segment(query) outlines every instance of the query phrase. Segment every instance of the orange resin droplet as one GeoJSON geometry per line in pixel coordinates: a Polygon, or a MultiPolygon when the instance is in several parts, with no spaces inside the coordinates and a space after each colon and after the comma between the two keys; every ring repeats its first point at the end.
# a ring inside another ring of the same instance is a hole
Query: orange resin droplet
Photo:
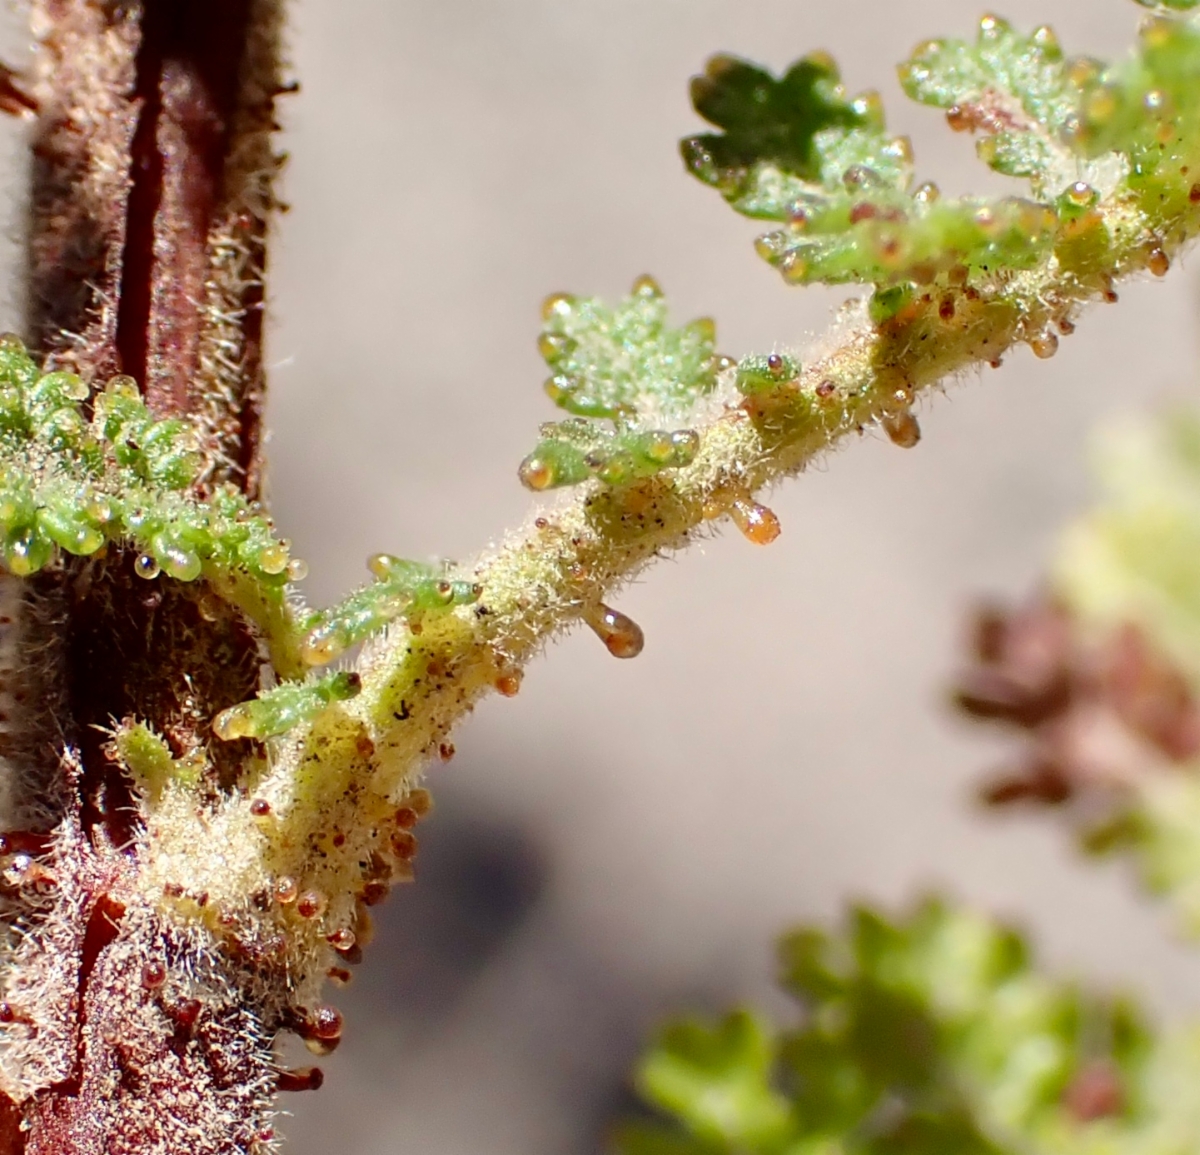
{"type": "Polygon", "coordinates": [[[531,456],[522,463],[518,471],[519,478],[526,487],[535,491],[540,491],[550,487],[554,478],[553,470],[550,465],[535,456],[531,456]]]}
{"type": "Polygon", "coordinates": [[[1161,248],[1156,247],[1148,254],[1147,265],[1150,272],[1157,277],[1164,277],[1170,269],[1170,259],[1161,248]]]}
{"type": "Polygon", "coordinates": [[[968,109],[956,104],[946,111],[946,119],[951,129],[956,132],[963,132],[972,130],[975,126],[974,119],[968,109]]]}
{"type": "Polygon", "coordinates": [[[644,646],[644,635],[637,623],[625,615],[602,604],[598,604],[592,612],[585,617],[587,623],[604,643],[613,656],[622,659],[634,658],[640,654],[644,646]]]}
{"type": "Polygon", "coordinates": [[[522,679],[521,671],[510,671],[498,675],[494,684],[496,689],[503,697],[515,697],[520,690],[522,679]]]}
{"type": "Polygon", "coordinates": [[[731,518],[746,539],[757,545],[767,545],[775,541],[781,533],[781,524],[776,514],[768,508],[751,500],[737,499],[730,505],[729,512],[731,518]]]}
{"type": "Polygon", "coordinates": [[[1030,339],[1029,344],[1032,351],[1039,359],[1048,359],[1054,356],[1058,349],[1059,345],[1058,337],[1053,332],[1045,332],[1030,339]]]}
{"type": "Polygon", "coordinates": [[[884,429],[892,442],[902,448],[913,448],[919,443],[921,436],[920,426],[915,416],[910,412],[906,410],[884,418],[882,424],[884,429]]]}

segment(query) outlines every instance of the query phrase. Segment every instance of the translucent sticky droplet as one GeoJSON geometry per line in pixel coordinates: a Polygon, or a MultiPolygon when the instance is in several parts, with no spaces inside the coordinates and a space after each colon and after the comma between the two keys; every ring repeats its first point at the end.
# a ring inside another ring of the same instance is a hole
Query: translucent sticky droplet
{"type": "Polygon", "coordinates": [[[758,545],[769,545],[779,537],[782,527],[777,515],[767,507],[748,499],[735,499],[729,507],[729,515],[739,530],[747,540],[758,545]]]}
{"type": "Polygon", "coordinates": [[[644,635],[642,629],[629,617],[602,604],[598,604],[585,618],[587,623],[604,643],[610,654],[620,659],[629,659],[637,656],[642,652],[644,645],[644,635]]]}
{"type": "Polygon", "coordinates": [[[158,550],[158,559],[162,569],[168,576],[184,582],[194,581],[200,576],[202,568],[201,560],[194,552],[177,545],[170,545],[158,550]]]}
{"type": "Polygon", "coordinates": [[[952,131],[963,132],[971,130],[975,124],[975,119],[969,110],[955,103],[946,112],[946,120],[952,131]]]}
{"type": "Polygon", "coordinates": [[[1169,111],[1169,99],[1166,93],[1160,89],[1153,89],[1146,92],[1143,98],[1143,107],[1151,114],[1160,115],[1169,111]]]}
{"type": "Polygon", "coordinates": [[[281,876],[275,880],[274,889],[274,895],[276,902],[285,905],[291,904],[297,900],[299,893],[298,886],[294,878],[287,876],[281,876]]]}
{"type": "Polygon", "coordinates": [[[95,497],[86,504],[84,511],[86,516],[95,523],[103,525],[111,521],[115,514],[113,503],[106,497],[95,497]]]}
{"type": "Polygon", "coordinates": [[[343,1019],[341,1013],[331,1006],[320,1006],[313,1011],[308,1020],[307,1027],[312,1033],[315,1038],[325,1041],[329,1041],[340,1038],[343,1030],[343,1019]]]}
{"type": "Polygon", "coordinates": [[[685,429],[672,432],[671,437],[674,459],[680,464],[690,464],[694,459],[700,448],[700,437],[696,431],[689,429],[685,429]]]}
{"type": "Polygon", "coordinates": [[[1102,87],[1092,92],[1085,101],[1085,111],[1088,118],[1092,123],[1102,124],[1110,120],[1118,110],[1118,101],[1114,92],[1109,87],[1102,87]]]}
{"type": "Polygon", "coordinates": [[[49,562],[54,552],[54,546],[30,529],[8,540],[4,547],[4,560],[10,573],[19,577],[29,576],[37,572],[49,562]]]}
{"type": "Polygon", "coordinates": [[[314,919],[323,914],[327,904],[327,900],[321,892],[314,890],[309,890],[300,895],[296,901],[296,912],[303,919],[314,919]]]}
{"type": "Polygon", "coordinates": [[[562,292],[549,295],[544,300],[541,307],[541,315],[543,320],[548,322],[557,317],[564,317],[572,311],[574,299],[571,295],[562,292]]]}
{"type": "Polygon", "coordinates": [[[980,18],[979,27],[979,36],[981,41],[995,40],[1011,27],[1006,20],[993,14],[987,14],[980,18]]]}
{"type": "Polygon", "coordinates": [[[253,737],[255,730],[250,713],[243,705],[235,705],[224,710],[217,714],[212,723],[212,730],[215,736],[224,741],[230,741],[253,737]]]}
{"type": "Polygon", "coordinates": [[[384,581],[392,577],[395,570],[401,563],[401,559],[387,553],[379,553],[367,558],[367,568],[377,580],[384,581]]]}
{"type": "Polygon", "coordinates": [[[1069,202],[1078,207],[1089,207],[1097,201],[1098,195],[1090,185],[1082,181],[1078,181],[1069,186],[1064,195],[1069,202]]]}
{"type": "Polygon", "coordinates": [[[265,573],[271,576],[276,576],[284,573],[290,560],[288,547],[282,541],[265,546],[259,553],[257,561],[259,568],[265,573]]]}
{"type": "Polygon", "coordinates": [[[124,374],[112,376],[105,385],[105,393],[113,397],[134,400],[140,399],[141,394],[135,379],[130,376],[124,374]]]}
{"type": "Polygon", "coordinates": [[[1147,262],[1147,267],[1151,273],[1157,277],[1163,277],[1169,272],[1171,265],[1170,259],[1161,247],[1155,246],[1148,255],[1147,262]]]}
{"type": "Polygon", "coordinates": [[[913,448],[920,442],[921,434],[920,427],[916,417],[907,409],[902,412],[887,416],[882,421],[882,426],[892,442],[902,448],[913,448]]]}
{"type": "Polygon", "coordinates": [[[147,580],[153,580],[159,576],[161,568],[156,558],[149,554],[141,554],[134,560],[134,572],[140,577],[147,580]]]}
{"type": "Polygon", "coordinates": [[[666,433],[658,433],[653,436],[646,445],[645,450],[646,455],[654,461],[661,463],[669,462],[674,457],[674,446],[671,436],[666,433]]]}
{"type": "Polygon", "coordinates": [[[546,362],[552,365],[563,358],[569,351],[574,343],[570,338],[562,334],[543,332],[537,337],[537,346],[539,353],[546,362]]]}
{"type": "Polygon", "coordinates": [[[309,575],[309,567],[307,562],[301,559],[296,558],[289,561],[287,567],[287,576],[290,581],[296,582],[304,580],[309,575]]]}
{"type": "Polygon", "coordinates": [[[1057,35],[1052,27],[1048,25],[1042,25],[1035,29],[1031,35],[1031,42],[1046,55],[1053,58],[1061,57],[1061,45],[1057,35]]]}
{"type": "Polygon", "coordinates": [[[340,629],[332,625],[314,627],[300,645],[300,655],[305,664],[311,666],[322,665],[334,660],[346,650],[346,643],[340,629]]]}
{"type": "Polygon", "coordinates": [[[1055,355],[1059,347],[1059,338],[1052,332],[1047,331],[1030,338],[1029,343],[1032,352],[1040,359],[1049,359],[1055,355]]]}
{"type": "Polygon", "coordinates": [[[86,400],[91,392],[89,384],[74,374],[68,374],[63,392],[64,396],[73,401],[80,402],[86,400]]]}
{"type": "Polygon", "coordinates": [[[352,950],[356,943],[356,935],[350,927],[343,927],[333,931],[326,939],[334,949],[341,952],[352,950]]]}
{"type": "Polygon", "coordinates": [[[659,298],[663,296],[663,291],[657,280],[648,274],[642,274],[633,283],[631,291],[632,295],[651,298],[659,298]]]}
{"type": "Polygon", "coordinates": [[[785,281],[790,284],[798,284],[803,283],[809,272],[809,262],[797,252],[787,253],[779,263],[779,270],[785,281]]]}
{"type": "Polygon", "coordinates": [[[554,480],[554,471],[551,465],[536,455],[531,455],[522,462],[518,471],[518,476],[524,486],[535,491],[541,491],[551,487],[554,480]]]}
{"type": "Polygon", "coordinates": [[[921,204],[932,204],[939,200],[941,195],[939,186],[932,182],[925,182],[916,189],[913,195],[913,199],[921,204]]]}

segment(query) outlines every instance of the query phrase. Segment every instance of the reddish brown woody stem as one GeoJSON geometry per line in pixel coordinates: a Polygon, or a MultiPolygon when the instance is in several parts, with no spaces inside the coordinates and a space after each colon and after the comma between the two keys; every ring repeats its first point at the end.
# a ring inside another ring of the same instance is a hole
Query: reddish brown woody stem
{"type": "MultiPolygon", "coordinates": [[[[6,898],[25,934],[10,950],[0,1017],[0,1155],[135,1155],[261,1151],[270,1142],[269,1103],[276,1082],[268,1047],[287,997],[285,975],[225,958],[164,920],[139,886],[140,830],[136,798],[107,745],[106,730],[123,717],[142,718],[164,736],[177,756],[209,746],[208,719],[256,691],[260,662],[256,637],[235,614],[200,615],[191,592],[165,579],[148,584],[132,574],[131,558],[113,550],[107,557],[74,561],[29,583],[32,636],[50,673],[40,700],[48,742],[33,743],[46,767],[26,807],[53,836],[43,854],[5,854],[4,878],[25,869],[6,898]]],[[[278,160],[271,143],[279,78],[280,0],[33,0],[33,27],[42,51],[30,96],[6,72],[0,79],[0,110],[39,110],[34,135],[28,266],[28,337],[35,354],[95,381],[123,372],[136,378],[156,414],[190,416],[201,435],[202,490],[230,482],[253,496],[261,485],[262,348],[265,248],[278,160]]],[[[217,759],[213,790],[234,771],[217,759]]],[[[227,762],[238,758],[237,743],[222,752],[227,762]]]]}

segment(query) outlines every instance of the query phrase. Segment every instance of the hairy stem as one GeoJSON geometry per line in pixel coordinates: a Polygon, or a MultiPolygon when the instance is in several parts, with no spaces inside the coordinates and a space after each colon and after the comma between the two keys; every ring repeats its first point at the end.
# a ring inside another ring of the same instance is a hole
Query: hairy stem
{"type": "MultiPolygon", "coordinates": [[[[214,952],[206,936],[164,916],[143,885],[146,851],[136,790],[110,744],[112,726],[124,718],[144,719],[178,757],[205,750],[214,713],[256,692],[261,664],[257,637],[233,611],[200,613],[197,598],[176,581],[148,583],[137,575],[133,551],[115,549],[41,573],[18,594],[31,669],[46,665],[53,690],[36,700],[54,734],[48,772],[18,782],[39,806],[15,794],[16,813],[38,811],[38,831],[9,833],[7,849],[37,844],[37,858],[14,857],[7,867],[16,925],[2,976],[0,1078],[11,1150],[60,1155],[260,1151],[272,1140],[268,1118],[276,1077],[269,1050],[286,997],[286,976],[214,952]],[[37,893],[14,870],[39,877],[37,893]]],[[[270,140],[279,79],[280,0],[156,0],[117,5],[94,0],[34,0],[32,18],[39,44],[28,257],[28,330],[35,355],[97,381],[122,373],[135,377],[157,417],[187,416],[198,430],[201,495],[222,483],[256,495],[261,479],[262,281],[272,181],[280,165],[270,140]]],[[[238,743],[218,748],[213,761],[217,779],[234,777],[246,750],[238,743]]]]}

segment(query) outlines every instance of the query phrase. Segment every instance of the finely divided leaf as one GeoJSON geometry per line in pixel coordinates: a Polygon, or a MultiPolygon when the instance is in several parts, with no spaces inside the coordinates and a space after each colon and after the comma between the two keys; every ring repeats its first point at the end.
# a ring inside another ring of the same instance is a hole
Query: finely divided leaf
{"type": "Polygon", "coordinates": [[[1054,32],[1044,25],[1027,36],[1016,31],[1005,21],[991,15],[982,20],[975,44],[954,40],[933,40],[919,47],[900,71],[902,86],[912,99],[948,110],[951,125],[960,130],[977,130],[986,133],[979,146],[980,156],[1001,173],[1029,178],[1040,192],[1049,181],[1054,192],[1060,191],[1071,161],[1090,152],[1085,110],[1089,95],[1101,85],[1101,66],[1087,59],[1066,60],[1054,32]]]}
{"type": "Polygon", "coordinates": [[[1050,209],[1017,199],[943,201],[931,184],[912,189],[912,156],[908,139],[888,136],[879,97],[868,93],[851,100],[845,96],[832,61],[822,55],[802,59],[778,80],[750,63],[718,56],[692,85],[696,111],[727,131],[689,138],[681,143],[685,163],[695,176],[718,189],[734,208],[747,216],[778,221],[787,226],[760,238],[757,250],[791,283],[926,283],[956,267],[985,271],[1000,267],[1021,268],[1036,262],[1047,252],[1057,220],[1050,209]]]}
{"type": "Polygon", "coordinates": [[[546,382],[546,392],[557,405],[576,416],[566,421],[542,425],[539,447],[523,461],[518,474],[528,489],[539,490],[574,484],[593,478],[617,486],[691,463],[700,447],[696,432],[672,426],[687,418],[698,400],[712,391],[721,372],[734,366],[734,362],[715,353],[715,324],[705,317],[675,329],[667,324],[667,305],[658,285],[648,276],[636,280],[630,295],[613,308],[596,299],[556,295],[545,301],[539,347],[553,374],[546,382]]]}
{"type": "Polygon", "coordinates": [[[659,287],[650,277],[640,277],[629,296],[612,309],[597,299],[555,295],[544,306],[545,323],[538,342],[540,351],[553,373],[546,383],[546,391],[560,408],[580,417],[633,419],[640,416],[685,417],[697,398],[711,392],[723,362],[714,352],[716,333],[713,321],[704,317],[679,328],[669,327],[667,304],[659,287]]]}

